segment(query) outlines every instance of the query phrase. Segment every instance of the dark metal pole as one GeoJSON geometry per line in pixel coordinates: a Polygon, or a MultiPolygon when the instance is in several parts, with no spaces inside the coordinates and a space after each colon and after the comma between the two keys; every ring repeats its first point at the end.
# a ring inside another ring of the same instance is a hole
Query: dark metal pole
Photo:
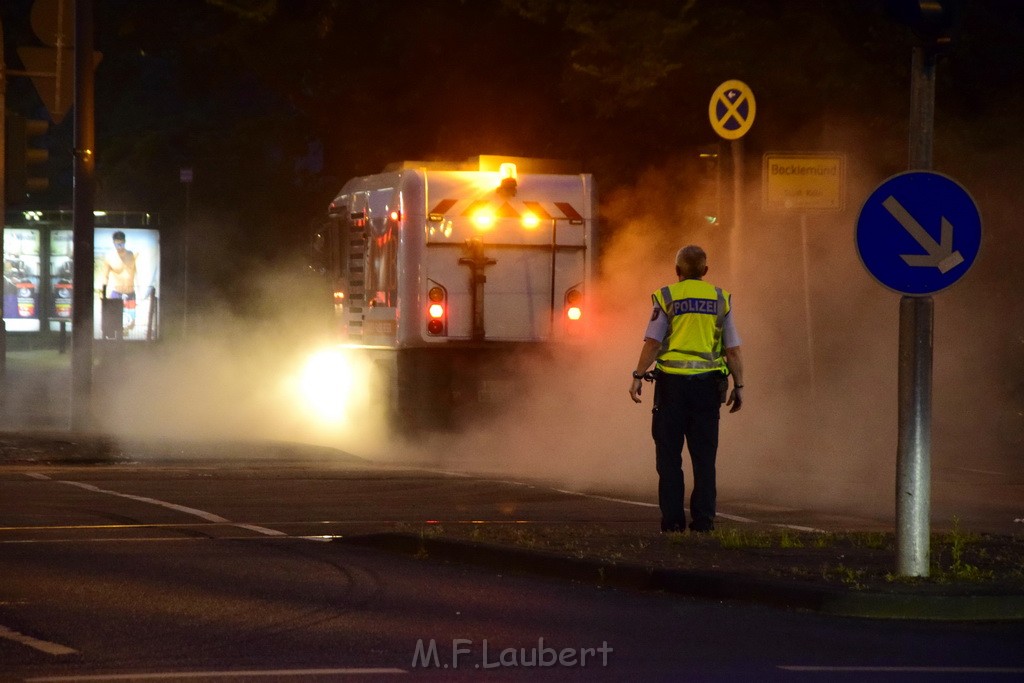
{"type": "Polygon", "coordinates": [[[931,170],[933,162],[936,55],[933,50],[918,46],[913,49],[912,58],[911,102],[910,119],[910,155],[909,160],[910,170],[931,170]]]}
{"type": "MultiPolygon", "coordinates": [[[[896,524],[897,570],[900,575],[927,577],[930,570],[930,470],[932,371],[934,320],[934,303],[930,296],[917,297],[903,296],[900,302],[898,395],[899,409],[896,496],[896,524]]],[[[912,59],[909,164],[910,170],[930,170],[932,166],[932,148],[934,133],[935,70],[936,60],[934,51],[915,46],[912,59]]]]}
{"type": "Polygon", "coordinates": [[[733,167],[733,219],[730,231],[729,248],[730,273],[733,281],[738,280],[740,271],[739,265],[741,248],[741,238],[743,222],[744,150],[742,137],[731,141],[731,151],[733,167]]]}
{"type": "Polygon", "coordinates": [[[810,385],[810,393],[812,404],[817,405],[817,389],[814,350],[815,346],[813,332],[812,300],[810,291],[809,240],[806,210],[800,215],[804,301],[804,305],[808,370],[808,374],[810,385]]]}
{"type": "MultiPolygon", "coordinates": [[[[5,189],[6,179],[5,161],[6,157],[5,150],[6,126],[5,118],[6,104],[6,67],[4,59],[4,47],[2,22],[0,22],[0,224],[0,250],[2,250],[6,225],[5,189]]],[[[0,378],[4,377],[6,371],[7,339],[4,317],[3,296],[0,294],[0,378]]]]}
{"type": "Polygon", "coordinates": [[[95,162],[94,109],[93,0],[75,0],[75,59],[74,158],[73,221],[74,266],[72,352],[72,405],[71,426],[74,431],[93,428],[92,402],[93,328],[94,303],[93,296],[94,242],[94,178],[95,162]]]}

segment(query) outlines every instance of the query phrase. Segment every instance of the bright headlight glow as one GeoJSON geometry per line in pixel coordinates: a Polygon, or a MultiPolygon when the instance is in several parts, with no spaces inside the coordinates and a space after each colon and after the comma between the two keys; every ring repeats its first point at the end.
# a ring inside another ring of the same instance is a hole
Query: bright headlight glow
{"type": "Polygon", "coordinates": [[[306,409],[324,421],[333,424],[344,422],[351,406],[353,391],[357,391],[359,386],[358,369],[349,356],[339,349],[328,349],[314,353],[306,362],[298,377],[298,389],[300,398],[306,409]]]}

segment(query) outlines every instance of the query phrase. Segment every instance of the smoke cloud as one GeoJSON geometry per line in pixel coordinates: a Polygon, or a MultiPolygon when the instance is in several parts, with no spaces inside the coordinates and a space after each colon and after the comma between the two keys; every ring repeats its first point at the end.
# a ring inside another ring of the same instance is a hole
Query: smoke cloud
{"type": "MultiPolygon", "coordinates": [[[[430,443],[401,451],[400,457],[509,478],[536,477],[591,491],[654,497],[656,490],[650,411],[653,388],[647,385],[640,407],[628,398],[629,376],[639,352],[654,290],[674,280],[673,257],[680,246],[699,243],[709,252],[709,280],[731,292],[745,360],[745,405],[739,413],[722,412],[718,472],[720,501],[732,499],[886,518],[893,514],[897,449],[898,295],[875,282],[860,262],[853,239],[859,197],[867,197],[888,172],[854,166],[848,169],[847,208],[841,212],[801,214],[761,210],[759,184],[748,183],[741,224],[708,224],[689,198],[697,181],[683,163],[649,171],[632,187],[613,192],[604,203],[604,220],[616,228],[602,250],[598,314],[592,341],[585,348],[566,351],[554,365],[533,369],[537,379],[504,419],[462,436],[438,436],[430,443]]],[[[1019,319],[998,308],[1020,311],[1020,303],[983,286],[993,262],[982,258],[962,283],[936,296],[932,433],[932,476],[955,482],[961,470],[1020,471],[1023,439],[1021,374],[1008,380],[999,357],[980,348],[1013,348],[1019,364],[1022,337],[1019,319]]],[[[1020,265],[1021,255],[1015,250],[1000,257],[1020,265]]]]}
{"type": "MultiPolygon", "coordinates": [[[[540,479],[581,490],[654,499],[657,487],[649,417],[654,387],[645,385],[642,405],[635,405],[626,393],[651,309],[650,293],[674,280],[673,257],[680,245],[702,244],[710,256],[708,280],[731,291],[746,364],[744,409],[732,415],[723,409],[718,465],[720,501],[736,500],[889,516],[892,509],[897,439],[898,295],[875,283],[860,263],[852,239],[859,203],[888,174],[850,163],[846,211],[803,215],[761,210],[759,184],[749,181],[739,227],[728,216],[716,225],[705,221],[692,200],[696,171],[681,161],[647,172],[631,187],[611,192],[602,203],[604,234],[596,292],[589,294],[592,334],[587,343],[562,349],[553,359],[522,364],[520,382],[501,413],[462,432],[426,435],[414,443],[389,434],[381,405],[367,403],[344,424],[322,428],[298,398],[296,387],[304,358],[327,338],[314,306],[296,304],[305,285],[301,265],[293,262],[249,282],[262,306],[256,311],[208,304],[191,314],[188,335],[148,346],[97,347],[96,404],[100,429],[126,438],[265,439],[321,444],[382,461],[455,469],[510,479],[540,479]]],[[[1010,231],[1012,186],[973,180],[991,234],[973,271],[957,286],[936,296],[933,444],[933,471],[1021,469],[1024,415],[1024,317],[1011,274],[1019,285],[1023,259],[1010,231]]],[[[381,378],[366,377],[370,395],[381,378]]]]}

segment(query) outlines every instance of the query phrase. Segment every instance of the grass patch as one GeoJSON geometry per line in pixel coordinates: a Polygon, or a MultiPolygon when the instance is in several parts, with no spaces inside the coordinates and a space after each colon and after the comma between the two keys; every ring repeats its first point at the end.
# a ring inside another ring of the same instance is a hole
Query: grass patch
{"type": "Polygon", "coordinates": [[[791,533],[785,530],[780,534],[779,541],[779,548],[803,548],[805,544],[800,535],[791,533]]]}
{"type": "Polygon", "coordinates": [[[838,581],[851,588],[858,589],[863,589],[867,586],[864,582],[867,576],[866,570],[853,568],[841,563],[836,565],[832,565],[826,564],[822,566],[822,578],[828,581],[838,581]]]}
{"type": "Polygon", "coordinates": [[[708,570],[793,578],[803,581],[823,581],[859,589],[890,586],[895,590],[928,584],[975,584],[993,581],[1024,589],[1024,538],[970,533],[956,520],[951,531],[931,535],[930,553],[932,563],[927,577],[896,576],[896,537],[891,531],[841,531],[824,533],[792,529],[780,526],[724,524],[711,533],[658,533],[646,526],[614,524],[497,523],[477,524],[455,523],[423,525],[405,524],[398,527],[421,538],[424,552],[432,539],[449,538],[602,561],[612,566],[627,563],[685,570],[708,570]]]}
{"type": "Polygon", "coordinates": [[[733,527],[728,527],[713,531],[711,535],[716,539],[722,548],[771,548],[773,545],[773,540],[770,533],[766,532],[745,532],[733,527]]]}
{"type": "Polygon", "coordinates": [[[983,582],[994,579],[994,572],[982,569],[974,562],[986,559],[987,555],[983,548],[975,548],[980,544],[982,539],[980,535],[962,530],[958,516],[953,518],[953,529],[947,534],[932,538],[933,550],[932,574],[937,581],[983,582]],[[948,555],[948,562],[943,561],[948,555]]]}

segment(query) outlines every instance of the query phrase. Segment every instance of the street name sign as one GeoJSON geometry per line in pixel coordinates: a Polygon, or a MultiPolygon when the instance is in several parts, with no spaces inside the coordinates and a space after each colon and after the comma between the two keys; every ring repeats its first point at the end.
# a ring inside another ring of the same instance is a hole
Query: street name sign
{"type": "Polygon", "coordinates": [[[709,117],[712,127],[718,135],[725,139],[732,140],[739,139],[749,131],[753,123],[756,111],[756,102],[751,89],[744,82],[737,80],[728,80],[721,84],[715,91],[709,103],[709,117]]]}
{"type": "Polygon", "coordinates": [[[832,153],[772,153],[763,155],[763,202],[765,210],[842,210],[845,205],[845,155],[832,153]]]}
{"type": "Polygon", "coordinates": [[[977,257],[981,240],[981,217],[975,202],[965,188],[948,176],[928,171],[908,171],[894,176],[881,183],[865,201],[856,224],[856,244],[860,258],[871,275],[887,288],[910,296],[926,296],[950,286],[964,275],[977,257]]]}

